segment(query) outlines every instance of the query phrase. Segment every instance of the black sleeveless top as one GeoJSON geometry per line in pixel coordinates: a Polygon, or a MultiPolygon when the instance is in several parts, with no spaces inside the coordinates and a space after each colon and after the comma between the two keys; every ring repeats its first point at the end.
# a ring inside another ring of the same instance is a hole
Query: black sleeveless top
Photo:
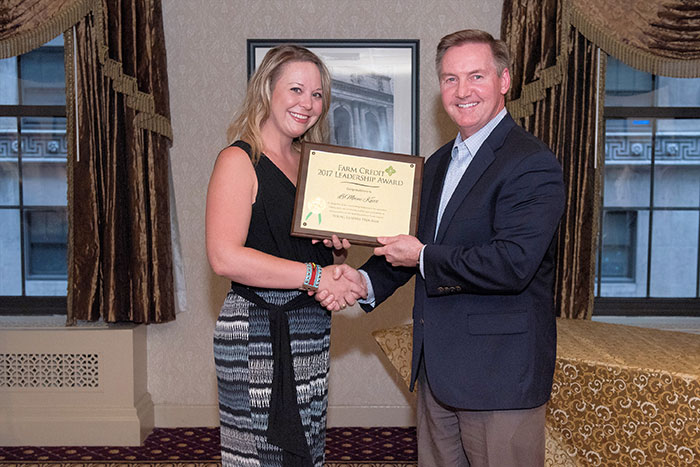
{"type": "MultiPolygon", "coordinates": [[[[293,237],[290,234],[292,224],[296,187],[268,157],[262,154],[255,168],[258,184],[256,200],[252,207],[251,219],[245,246],[282,258],[303,262],[314,262],[323,266],[333,264],[333,255],[331,249],[324,246],[322,242],[313,244],[309,238],[293,237]]],[[[237,141],[230,145],[243,149],[250,157],[251,147],[247,142],[237,141]]]]}

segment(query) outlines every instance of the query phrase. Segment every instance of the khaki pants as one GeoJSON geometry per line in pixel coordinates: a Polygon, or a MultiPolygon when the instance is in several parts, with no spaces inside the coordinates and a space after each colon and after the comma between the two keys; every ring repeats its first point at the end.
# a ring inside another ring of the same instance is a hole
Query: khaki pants
{"type": "Polygon", "coordinates": [[[546,404],[532,409],[492,411],[476,411],[457,409],[446,406],[435,399],[426,380],[424,368],[421,363],[418,379],[417,428],[418,466],[423,467],[538,467],[544,466],[546,404]]]}

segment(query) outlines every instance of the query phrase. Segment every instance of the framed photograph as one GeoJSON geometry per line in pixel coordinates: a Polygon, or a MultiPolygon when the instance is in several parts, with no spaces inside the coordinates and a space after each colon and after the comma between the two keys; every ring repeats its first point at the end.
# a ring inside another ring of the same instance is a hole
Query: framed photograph
{"type": "Polygon", "coordinates": [[[328,238],[334,234],[360,245],[378,246],[377,237],[403,234],[416,235],[420,200],[423,165],[423,157],[325,144],[304,142],[302,147],[291,234],[296,236],[312,238],[328,238]]]}
{"type": "Polygon", "coordinates": [[[328,67],[332,78],[331,103],[328,117],[330,126],[330,143],[335,145],[394,153],[418,155],[418,64],[419,42],[415,40],[295,40],[249,39],[247,43],[248,51],[248,78],[252,75],[269,49],[283,43],[292,43],[306,47],[318,55],[328,67]]]}

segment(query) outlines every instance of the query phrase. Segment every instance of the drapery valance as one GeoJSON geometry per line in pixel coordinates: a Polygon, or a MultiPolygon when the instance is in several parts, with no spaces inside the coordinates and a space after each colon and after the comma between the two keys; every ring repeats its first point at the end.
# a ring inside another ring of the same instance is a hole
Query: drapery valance
{"type": "Polygon", "coordinates": [[[94,0],[1,0],[0,5],[0,59],[24,54],[36,48],[58,36],[82,19],[93,8],[94,0]]]}
{"type": "MultiPolygon", "coordinates": [[[[38,47],[66,31],[89,14],[93,14],[97,25],[104,30],[106,24],[105,15],[106,8],[102,0],[1,0],[0,5],[0,59],[6,58],[26,53],[38,47]]],[[[127,96],[127,105],[139,112],[135,121],[136,126],[162,135],[172,141],[172,132],[169,116],[169,105],[166,92],[165,103],[161,97],[157,103],[154,97],[154,90],[143,92],[144,83],[138,83],[136,77],[124,73],[122,63],[110,57],[109,49],[104,39],[104,33],[97,37],[97,57],[106,75],[111,79],[114,90],[127,96]]],[[[158,67],[151,67],[157,72],[166,72],[158,67]]]]}
{"type": "Polygon", "coordinates": [[[570,0],[572,5],[569,21],[573,27],[608,54],[635,68],[653,74],[681,78],[691,78],[700,77],[700,3],[696,0],[570,0]]]}
{"type": "Polygon", "coordinates": [[[515,57],[518,53],[541,54],[540,66],[527,70],[514,70],[524,72],[524,84],[512,94],[508,107],[516,120],[533,114],[532,104],[544,99],[547,90],[561,83],[569,50],[566,39],[570,29],[574,29],[603,51],[630,66],[652,74],[681,78],[700,78],[700,2],[696,0],[637,0],[630,2],[623,0],[562,0],[556,3],[524,0],[505,0],[504,5],[504,16],[515,7],[522,15],[517,22],[524,28],[537,17],[528,15],[536,11],[541,15],[542,37],[547,39],[538,51],[521,47],[511,51],[515,57]]]}

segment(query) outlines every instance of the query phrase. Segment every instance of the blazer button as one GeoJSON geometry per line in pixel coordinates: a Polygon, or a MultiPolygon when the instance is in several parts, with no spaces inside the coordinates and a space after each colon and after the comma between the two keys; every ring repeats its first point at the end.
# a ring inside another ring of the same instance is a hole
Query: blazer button
{"type": "Polygon", "coordinates": [[[423,325],[424,325],[424,320],[422,317],[420,320],[420,324],[423,325]]]}
{"type": "Polygon", "coordinates": [[[461,286],[456,286],[456,290],[457,292],[461,291],[461,286]]]}
{"type": "Polygon", "coordinates": [[[445,288],[441,286],[440,285],[437,289],[439,293],[443,293],[445,290],[445,288]]]}

